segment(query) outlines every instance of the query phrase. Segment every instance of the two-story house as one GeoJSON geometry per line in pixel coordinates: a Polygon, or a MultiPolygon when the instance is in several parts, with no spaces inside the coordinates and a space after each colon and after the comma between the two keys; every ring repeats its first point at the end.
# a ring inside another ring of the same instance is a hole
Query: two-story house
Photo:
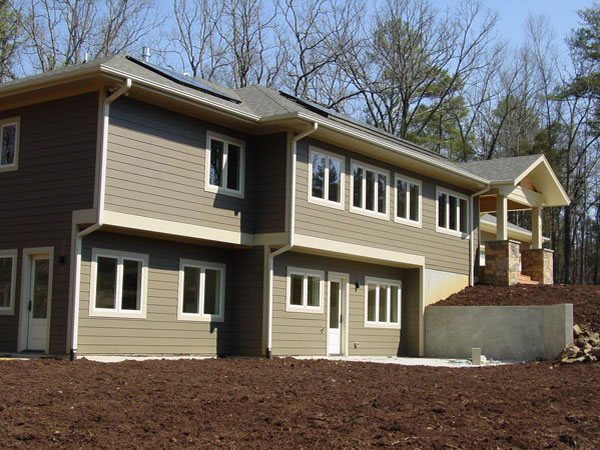
{"type": "Polygon", "coordinates": [[[118,55],[0,85],[0,350],[6,352],[41,351],[54,354],[351,355],[422,355],[424,346],[423,307],[473,283],[478,275],[481,213],[496,212],[495,239],[487,239],[486,279],[510,285],[518,280],[519,242],[512,240],[506,216],[509,210],[532,209],[534,224],[522,271],[543,282],[552,254],[542,248],[541,207],[567,204],[568,199],[543,156],[459,164],[377,129],[260,85],[234,90],[179,75],[135,58],[118,55]]]}

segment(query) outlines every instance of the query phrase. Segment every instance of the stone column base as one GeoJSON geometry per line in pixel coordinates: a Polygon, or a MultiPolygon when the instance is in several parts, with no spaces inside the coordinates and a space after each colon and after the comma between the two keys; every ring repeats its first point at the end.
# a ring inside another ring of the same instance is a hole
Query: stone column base
{"type": "Polygon", "coordinates": [[[531,279],[542,284],[553,284],[553,250],[547,249],[528,249],[521,251],[522,265],[522,273],[531,277],[531,279]]]}
{"type": "Polygon", "coordinates": [[[499,241],[489,241],[485,242],[486,250],[485,283],[500,286],[511,286],[519,283],[520,246],[519,242],[510,240],[501,240],[499,241]]]}

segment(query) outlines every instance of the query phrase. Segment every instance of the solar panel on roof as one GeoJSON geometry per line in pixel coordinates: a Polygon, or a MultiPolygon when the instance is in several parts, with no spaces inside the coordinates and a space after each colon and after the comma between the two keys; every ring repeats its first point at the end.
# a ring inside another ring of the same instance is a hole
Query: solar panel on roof
{"type": "Polygon", "coordinates": [[[131,56],[127,56],[128,59],[179,84],[204,92],[229,101],[240,104],[241,101],[202,82],[190,77],[181,75],[173,71],[164,68],[149,62],[143,61],[131,56]]]}

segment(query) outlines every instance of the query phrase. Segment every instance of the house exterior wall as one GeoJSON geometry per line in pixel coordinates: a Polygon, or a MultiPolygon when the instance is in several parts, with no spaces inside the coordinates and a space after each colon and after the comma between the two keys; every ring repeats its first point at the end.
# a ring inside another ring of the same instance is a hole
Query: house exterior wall
{"type": "Polygon", "coordinates": [[[256,154],[253,142],[247,135],[187,116],[127,98],[120,98],[111,104],[108,137],[108,155],[107,160],[105,210],[237,232],[253,233],[255,228],[255,203],[254,180],[256,154]],[[207,132],[214,132],[245,142],[245,180],[244,199],[205,191],[205,179],[207,132]]]}
{"type": "Polygon", "coordinates": [[[329,294],[327,284],[324,282],[323,313],[292,312],[286,311],[288,290],[287,285],[287,267],[315,270],[324,272],[326,281],[332,272],[349,274],[349,292],[348,311],[343,313],[348,335],[348,355],[395,355],[407,352],[418,352],[419,320],[417,315],[419,310],[420,283],[418,270],[393,267],[292,252],[287,252],[275,258],[274,265],[273,290],[273,355],[327,355],[327,328],[328,320],[327,303],[329,294]],[[383,278],[402,282],[402,332],[400,328],[365,328],[365,277],[383,278]],[[401,333],[406,337],[406,348],[402,347],[401,333]],[[360,287],[356,290],[354,282],[359,282],[360,287]]]}
{"type": "Polygon", "coordinates": [[[200,355],[255,354],[260,348],[260,337],[262,306],[262,248],[238,250],[215,247],[209,247],[180,242],[103,232],[96,232],[84,237],[82,247],[78,339],[78,351],[79,355],[92,354],[195,354],[200,355]],[[91,317],[89,311],[92,248],[145,254],[149,256],[148,269],[146,318],[125,318],[91,317]],[[180,259],[226,264],[225,315],[223,322],[207,322],[178,320],[177,315],[180,259]]]}
{"type": "Polygon", "coordinates": [[[0,119],[20,116],[18,167],[16,171],[0,172],[0,249],[18,249],[17,274],[14,315],[0,315],[0,351],[17,351],[17,344],[21,302],[21,276],[24,248],[54,247],[54,257],[49,349],[51,353],[64,354],[66,350],[71,241],[72,210],[93,208],[94,198],[95,167],[98,114],[98,93],[94,92],[0,112],[0,119]]]}
{"type": "Polygon", "coordinates": [[[378,249],[386,249],[423,256],[426,260],[426,268],[460,274],[469,274],[469,239],[436,232],[436,186],[460,193],[465,191],[437,181],[337,147],[311,139],[303,139],[298,144],[297,150],[296,229],[297,234],[320,237],[342,242],[359,243],[378,249]],[[351,163],[353,159],[387,171],[389,183],[396,172],[422,181],[422,224],[421,228],[395,222],[393,218],[395,213],[393,184],[388,191],[389,218],[385,219],[350,212],[351,163]],[[308,162],[309,156],[309,145],[342,156],[345,162],[344,193],[344,209],[342,210],[309,202],[310,178],[308,162]]]}

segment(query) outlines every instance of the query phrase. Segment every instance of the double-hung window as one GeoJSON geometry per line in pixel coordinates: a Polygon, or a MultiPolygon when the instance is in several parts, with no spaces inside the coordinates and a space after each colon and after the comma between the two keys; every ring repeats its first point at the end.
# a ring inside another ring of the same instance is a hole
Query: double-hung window
{"type": "Polygon", "coordinates": [[[12,118],[8,119],[0,120],[0,172],[5,171],[16,170],[18,161],[19,126],[19,118],[12,118]]]}
{"type": "Polygon", "coordinates": [[[14,302],[16,278],[17,250],[0,250],[0,315],[10,315],[14,313],[14,302]]]}
{"type": "Polygon", "coordinates": [[[394,221],[420,227],[421,225],[421,211],[422,185],[421,181],[404,176],[395,174],[395,212],[394,221]]]}
{"type": "Polygon", "coordinates": [[[219,322],[224,322],[225,296],[225,278],[226,266],[222,264],[188,260],[181,260],[180,264],[179,281],[178,314],[178,320],[189,320],[219,322]]]}
{"type": "Polygon", "coordinates": [[[148,257],[149,255],[100,249],[92,249],[92,274],[90,308],[90,316],[146,318],[146,296],[148,257]]]}
{"type": "Polygon", "coordinates": [[[323,284],[324,276],[323,272],[298,268],[288,267],[287,276],[287,311],[291,311],[323,313],[323,284]]]}
{"type": "Polygon", "coordinates": [[[365,292],[365,327],[381,327],[400,328],[401,304],[401,282],[374,278],[366,278],[365,283],[366,287],[365,292]]]}
{"type": "Polygon", "coordinates": [[[206,162],[205,187],[207,191],[220,193],[242,198],[244,197],[244,185],[245,147],[243,142],[239,141],[219,135],[209,133],[207,137],[206,162]]]}
{"type": "Polygon", "coordinates": [[[308,201],[321,204],[338,208],[343,208],[344,188],[344,161],[343,157],[311,147],[309,151],[309,177],[310,183],[308,201]]]}
{"type": "Polygon", "coordinates": [[[352,176],[351,191],[352,204],[350,210],[357,213],[371,215],[382,218],[388,218],[388,180],[389,174],[382,170],[353,161],[352,166],[352,176]]]}
{"type": "Polygon", "coordinates": [[[465,237],[468,232],[468,224],[467,197],[450,191],[438,188],[437,191],[437,231],[465,237]]]}

